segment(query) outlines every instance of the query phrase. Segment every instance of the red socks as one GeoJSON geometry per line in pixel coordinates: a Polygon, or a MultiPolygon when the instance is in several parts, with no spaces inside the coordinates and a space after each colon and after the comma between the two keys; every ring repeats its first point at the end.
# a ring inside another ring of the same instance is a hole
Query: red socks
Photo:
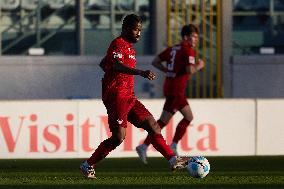
{"type": "MultiPolygon", "coordinates": [[[[97,162],[98,162],[106,157],[109,153],[110,152],[116,148],[117,147],[113,145],[110,138],[109,138],[100,143],[100,144],[93,154],[92,155],[87,161],[88,164],[92,166],[95,166],[97,162]]],[[[174,156],[176,156],[175,155],[166,143],[166,142],[161,134],[151,134],[153,135],[149,135],[149,136],[151,143],[157,151],[158,151],[168,160],[174,156]]]]}
{"type": "Polygon", "coordinates": [[[190,121],[189,121],[184,118],[179,122],[179,124],[177,126],[174,138],[173,137],[173,142],[178,143],[178,142],[184,135],[188,126],[190,123],[190,121]]]}
{"type": "Polygon", "coordinates": [[[107,139],[100,143],[100,145],[98,147],[92,155],[87,161],[88,164],[93,166],[94,165],[98,162],[106,157],[110,152],[116,148],[117,147],[113,145],[110,138],[107,139]]]}
{"type": "MultiPolygon", "coordinates": [[[[175,155],[170,148],[166,143],[166,142],[161,134],[151,134],[150,136],[149,134],[143,143],[147,145],[152,144],[156,150],[160,152],[167,160],[170,160],[175,155]]],[[[93,154],[92,155],[87,161],[88,164],[93,166],[98,162],[104,158],[113,150],[118,146],[113,145],[110,138],[109,138],[100,143],[100,144],[93,154]]],[[[175,135],[172,141],[178,143],[178,141],[182,138],[186,131],[188,125],[191,122],[185,119],[182,119],[177,126],[175,135]]],[[[161,128],[165,127],[165,124],[160,120],[157,121],[161,128]]]]}
{"type": "MultiPolygon", "coordinates": [[[[144,143],[145,145],[149,146],[151,144],[151,140],[149,134],[148,135],[145,140],[144,143]]],[[[165,127],[167,125],[164,123],[159,119],[157,122],[159,125],[161,129],[165,127]]]]}
{"type": "Polygon", "coordinates": [[[161,153],[167,160],[170,160],[174,155],[175,157],[175,155],[170,148],[166,143],[166,142],[161,134],[152,134],[147,136],[151,136],[150,137],[151,142],[155,149],[161,153]]]}

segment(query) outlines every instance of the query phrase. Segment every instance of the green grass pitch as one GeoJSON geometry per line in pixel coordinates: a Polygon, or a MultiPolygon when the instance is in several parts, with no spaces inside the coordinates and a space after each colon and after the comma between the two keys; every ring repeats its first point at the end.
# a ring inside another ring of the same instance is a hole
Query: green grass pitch
{"type": "Polygon", "coordinates": [[[109,188],[113,189],[146,188],[152,189],[175,188],[185,188],[189,189],[198,188],[275,188],[284,188],[284,156],[236,157],[209,157],[208,158],[211,166],[211,170],[208,176],[203,179],[195,179],[190,177],[185,170],[179,171],[173,173],[169,171],[168,165],[166,160],[162,158],[149,158],[149,162],[147,166],[143,165],[137,158],[108,158],[104,160],[97,166],[96,172],[97,180],[88,180],[84,178],[78,168],[83,159],[35,160],[0,160],[0,188],[32,188],[36,189],[47,188],[45,189],[58,188],[71,189],[76,188],[85,189],[90,188],[94,189],[109,188]]]}

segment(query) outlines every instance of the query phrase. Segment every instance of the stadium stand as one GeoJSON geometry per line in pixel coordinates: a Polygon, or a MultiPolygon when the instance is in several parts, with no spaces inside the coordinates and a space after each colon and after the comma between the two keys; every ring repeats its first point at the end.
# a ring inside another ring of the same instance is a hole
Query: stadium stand
{"type": "Polygon", "coordinates": [[[38,0],[23,0],[25,1],[21,1],[21,7],[26,10],[31,11],[36,9],[38,5],[38,0]]]}
{"type": "Polygon", "coordinates": [[[0,6],[2,10],[7,11],[11,11],[16,9],[19,8],[20,4],[20,0],[1,0],[0,2],[0,6]]]}

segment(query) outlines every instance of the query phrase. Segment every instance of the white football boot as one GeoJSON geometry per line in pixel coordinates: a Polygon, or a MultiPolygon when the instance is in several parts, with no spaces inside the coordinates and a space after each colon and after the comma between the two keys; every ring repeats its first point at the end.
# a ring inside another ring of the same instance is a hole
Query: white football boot
{"type": "Polygon", "coordinates": [[[178,156],[177,147],[177,143],[175,143],[173,142],[170,146],[171,150],[173,151],[176,156],[178,156]]]}
{"type": "Polygon", "coordinates": [[[147,146],[144,144],[142,144],[136,147],[136,151],[141,161],[145,164],[149,163],[147,161],[147,146]]]}
{"type": "Polygon", "coordinates": [[[96,179],[95,174],[95,169],[86,162],[88,161],[85,161],[81,163],[80,168],[81,171],[86,178],[92,179],[96,179]]]}

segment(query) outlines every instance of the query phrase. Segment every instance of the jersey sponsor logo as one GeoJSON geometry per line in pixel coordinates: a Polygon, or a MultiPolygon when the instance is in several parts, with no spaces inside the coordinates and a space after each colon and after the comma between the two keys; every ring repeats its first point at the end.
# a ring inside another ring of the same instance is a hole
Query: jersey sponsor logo
{"type": "Polygon", "coordinates": [[[134,60],[136,59],[135,56],[136,55],[129,55],[130,60],[131,59],[135,59],[134,60]]]}
{"type": "Polygon", "coordinates": [[[113,52],[113,57],[114,59],[118,58],[121,59],[122,58],[122,54],[121,53],[113,52]]]}
{"type": "Polygon", "coordinates": [[[195,57],[191,56],[189,56],[189,63],[194,64],[195,64],[195,57]]]}
{"type": "Polygon", "coordinates": [[[124,122],[123,121],[122,119],[117,119],[118,124],[120,125],[124,122]]]}

